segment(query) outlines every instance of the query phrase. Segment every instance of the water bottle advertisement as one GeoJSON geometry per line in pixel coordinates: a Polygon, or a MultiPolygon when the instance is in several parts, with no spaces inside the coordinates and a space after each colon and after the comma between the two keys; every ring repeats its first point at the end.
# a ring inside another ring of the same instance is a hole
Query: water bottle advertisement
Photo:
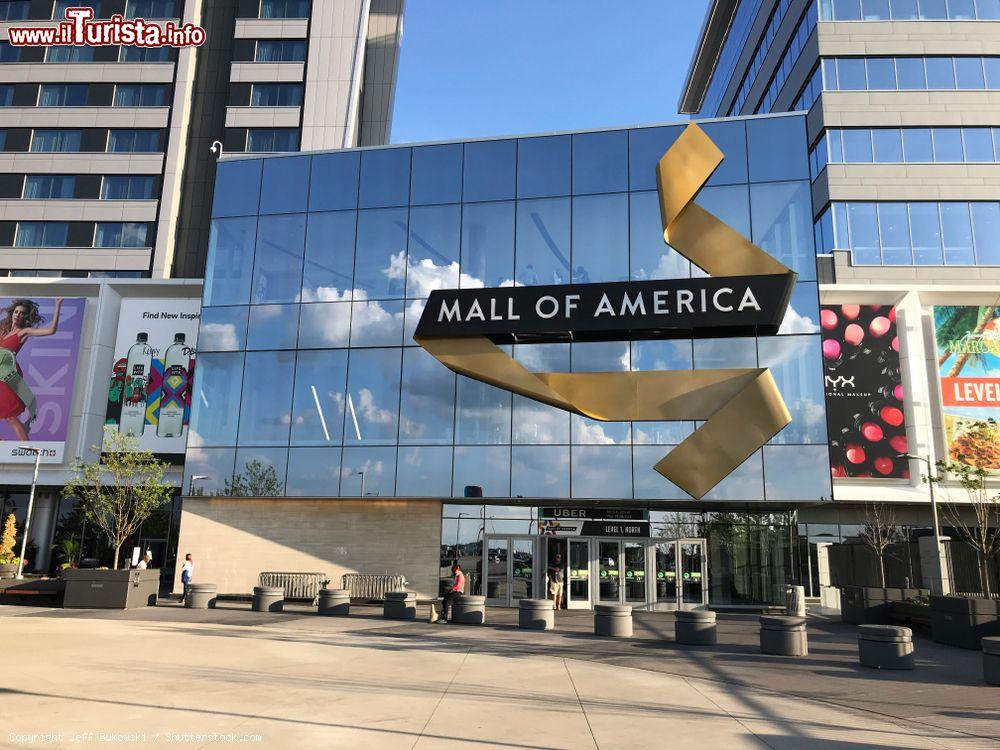
{"type": "Polygon", "coordinates": [[[190,413],[191,384],[194,373],[200,313],[200,299],[127,299],[122,302],[115,348],[115,360],[110,377],[106,424],[138,437],[140,449],[150,451],[163,460],[178,464],[183,461],[190,413]]]}
{"type": "Polygon", "coordinates": [[[898,456],[907,452],[906,427],[904,413],[904,390],[900,374],[899,343],[896,328],[896,312],[893,306],[844,304],[822,306],[820,315],[832,473],[834,477],[883,478],[908,478],[908,461],[898,456]]]}

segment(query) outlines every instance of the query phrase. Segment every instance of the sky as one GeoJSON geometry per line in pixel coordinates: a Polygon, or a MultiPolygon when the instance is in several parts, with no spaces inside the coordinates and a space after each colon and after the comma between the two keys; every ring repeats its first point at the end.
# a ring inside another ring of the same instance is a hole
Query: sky
{"type": "Polygon", "coordinates": [[[406,0],[402,44],[391,134],[392,143],[417,142],[644,124],[684,119],[677,112],[677,105],[709,0],[426,0],[406,0]]]}

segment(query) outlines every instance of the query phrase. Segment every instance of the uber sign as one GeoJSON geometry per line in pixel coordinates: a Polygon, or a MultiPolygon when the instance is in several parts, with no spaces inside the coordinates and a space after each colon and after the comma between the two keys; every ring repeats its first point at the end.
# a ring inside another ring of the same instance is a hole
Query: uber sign
{"type": "Polygon", "coordinates": [[[415,338],[484,336],[498,344],[522,341],[563,340],[596,341],[634,339],[775,335],[784,316],[795,281],[795,273],[782,274],[547,286],[436,290],[431,293],[415,333],[415,338]]]}

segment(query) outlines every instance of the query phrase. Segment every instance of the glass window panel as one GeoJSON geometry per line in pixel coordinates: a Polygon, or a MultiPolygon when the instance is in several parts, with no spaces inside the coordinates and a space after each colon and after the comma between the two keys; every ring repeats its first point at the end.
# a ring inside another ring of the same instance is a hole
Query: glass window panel
{"type": "Polygon", "coordinates": [[[828,439],[826,423],[824,381],[819,336],[782,336],[759,339],[759,367],[769,367],[792,417],[792,422],[771,439],[773,443],[790,444],[812,443],[825,445],[828,439]]]}
{"type": "Polygon", "coordinates": [[[213,217],[239,216],[257,214],[259,202],[263,159],[246,159],[219,163],[216,174],[215,189],[212,209],[213,217]]]}
{"type": "Polygon", "coordinates": [[[614,444],[623,445],[631,443],[631,435],[630,422],[604,422],[575,415],[571,415],[571,443],[579,445],[609,445],[614,444]]]}
{"type": "Polygon", "coordinates": [[[828,130],[829,142],[830,163],[840,163],[844,161],[843,130],[839,129],[828,130]]]}
{"type": "Polygon", "coordinates": [[[990,56],[983,59],[985,71],[986,87],[991,90],[995,90],[1000,89],[1000,57],[996,56],[990,56]]]}
{"type": "Polygon", "coordinates": [[[516,246],[515,258],[517,283],[525,285],[565,284],[570,280],[570,200],[565,197],[517,201],[516,246]]]}
{"type": "Polygon", "coordinates": [[[410,148],[390,148],[362,151],[361,158],[359,204],[361,208],[371,208],[406,205],[409,198],[410,172],[410,148]]]}
{"type": "MultiPolygon", "coordinates": [[[[512,394],[489,385],[463,377],[458,379],[457,390],[457,399],[456,442],[466,444],[508,444],[511,440],[511,420],[512,394]]],[[[510,354],[511,347],[504,345],[503,350],[510,354]]]]}
{"type": "Polygon", "coordinates": [[[903,138],[904,156],[907,163],[930,163],[934,162],[931,131],[929,128],[904,128],[902,132],[903,138]]]}
{"type": "Polygon", "coordinates": [[[899,90],[924,90],[927,86],[924,62],[923,58],[907,58],[901,57],[896,59],[896,66],[899,90]]]}
{"type": "Polygon", "coordinates": [[[891,8],[891,13],[893,20],[918,20],[919,16],[917,0],[891,0],[890,4],[891,8]]]}
{"type": "Polygon", "coordinates": [[[576,498],[632,498],[632,449],[628,446],[576,446],[572,448],[572,496],[576,498]]]}
{"type": "Polygon", "coordinates": [[[234,446],[236,442],[244,364],[244,353],[203,353],[197,357],[197,375],[194,379],[189,444],[193,446],[234,446]]]}
{"type": "Polygon", "coordinates": [[[628,131],[621,130],[612,132],[578,134],[573,136],[573,156],[572,173],[574,194],[610,193],[628,190],[628,131]]]}
{"type": "Polygon", "coordinates": [[[1000,0],[976,0],[976,5],[977,15],[979,20],[1000,20],[1000,0]]]}
{"type": "MultiPolygon", "coordinates": [[[[835,58],[822,58],[821,63],[822,77],[824,90],[836,91],[840,89],[837,73],[837,62],[835,58]]],[[[821,68],[817,68],[818,73],[821,68]]],[[[817,75],[814,73],[813,78],[817,75]]]]}
{"type": "Polygon", "coordinates": [[[400,373],[402,349],[372,349],[368,350],[351,350],[350,355],[348,389],[345,424],[345,444],[391,445],[396,443],[400,388],[400,373]]]}
{"type": "Polygon", "coordinates": [[[254,265],[253,285],[251,297],[251,303],[282,302],[295,302],[299,300],[301,291],[306,218],[305,213],[274,216],[262,216],[259,220],[254,265]]]}
{"type": "Polygon", "coordinates": [[[342,442],[346,397],[346,384],[348,352],[344,350],[324,350],[320,351],[299,351],[297,357],[291,427],[291,444],[296,445],[338,445],[342,442]]]}
{"type": "Polygon", "coordinates": [[[703,187],[696,198],[696,203],[713,214],[735,230],[746,237],[751,236],[751,227],[749,197],[749,190],[747,185],[732,185],[728,186],[703,187]]]}
{"type": "Polygon", "coordinates": [[[572,283],[623,281],[628,280],[628,212],[627,193],[575,197],[573,201],[572,224],[572,283]]]}
{"type": "Polygon", "coordinates": [[[518,143],[518,164],[517,194],[519,198],[536,198],[569,195],[570,189],[571,136],[552,136],[547,137],[520,139],[518,143]]]}
{"type": "Polygon", "coordinates": [[[459,286],[460,231],[461,221],[461,205],[442,205],[411,208],[409,219],[409,239],[406,282],[406,297],[426,298],[434,289],[451,289],[459,286]]]}
{"type": "Polygon", "coordinates": [[[402,342],[402,333],[404,313],[404,301],[376,301],[353,302],[351,314],[351,346],[400,346],[402,342]]]}
{"type": "Polygon", "coordinates": [[[867,68],[868,90],[896,90],[897,86],[894,62],[893,58],[868,58],[866,62],[867,68]]]}
{"type": "Polygon", "coordinates": [[[848,129],[843,131],[844,151],[845,162],[852,163],[871,163],[873,159],[871,130],[865,128],[859,129],[848,129]]]}
{"type": "Polygon", "coordinates": [[[221,494],[233,476],[235,457],[235,448],[189,448],[186,453],[184,466],[185,470],[184,488],[191,488],[191,494],[196,496],[207,495],[212,496],[221,494]],[[192,486],[192,479],[195,475],[201,477],[192,486]]]}
{"type": "Polygon", "coordinates": [[[403,346],[416,346],[416,342],[413,339],[417,325],[425,307],[425,300],[407,300],[404,312],[403,346]]]}
{"type": "Polygon", "coordinates": [[[957,128],[934,128],[933,133],[935,162],[959,163],[964,161],[962,146],[961,130],[957,128]]]}
{"type": "Polygon", "coordinates": [[[201,311],[200,326],[197,342],[198,352],[225,351],[235,351],[245,348],[248,319],[248,307],[203,307],[201,311]]]}
{"type": "MultiPolygon", "coordinates": [[[[691,340],[651,340],[631,342],[631,369],[635,371],[684,370],[693,368],[693,345],[691,340]]],[[[667,422],[655,421],[633,422],[633,442],[637,444],[677,444],[687,437],[693,430],[693,422],[671,421],[667,422]]]]}
{"type": "Polygon", "coordinates": [[[373,299],[403,297],[405,276],[407,231],[407,208],[386,209],[360,211],[358,216],[357,239],[354,276],[354,296],[362,299],[366,296],[373,299]]]}
{"type": "Polygon", "coordinates": [[[955,68],[957,87],[959,89],[973,90],[985,88],[985,83],[983,61],[981,57],[955,57],[955,68]]]}
{"type": "Polygon", "coordinates": [[[852,253],[853,262],[858,265],[881,265],[881,258],[875,204],[871,203],[849,203],[848,208],[848,214],[850,226],[850,246],[852,253]]]}
{"type": "Polygon", "coordinates": [[[915,263],[919,265],[941,265],[943,261],[940,221],[937,203],[916,202],[909,204],[909,210],[911,233],[915,263]]]}
{"type": "Polygon", "coordinates": [[[287,463],[287,448],[239,448],[236,452],[234,477],[229,494],[233,496],[256,497],[278,497],[284,495],[287,463]]]}
{"type": "Polygon", "coordinates": [[[725,159],[713,173],[706,184],[710,186],[748,182],[747,135],[746,121],[705,122],[701,127],[723,153],[725,159]]]}
{"type": "Polygon", "coordinates": [[[309,200],[309,211],[322,211],[342,209],[351,209],[357,207],[360,163],[360,151],[340,153],[318,154],[313,156],[309,200]]]}
{"type": "Polygon", "coordinates": [[[396,447],[344,447],[342,455],[340,493],[341,497],[390,497],[394,495],[396,461],[396,447]]]}
{"type": "Polygon", "coordinates": [[[992,134],[990,128],[964,128],[962,131],[965,150],[965,161],[970,162],[980,162],[993,163],[995,159],[992,134]]]}
{"type": "Polygon", "coordinates": [[[463,200],[467,202],[474,201],[496,201],[513,199],[515,195],[516,163],[516,142],[511,140],[465,143],[464,151],[463,200]]]}
{"type": "Polygon", "coordinates": [[[809,181],[761,184],[752,184],[750,189],[753,232],[753,241],[766,251],[799,274],[799,281],[815,280],[816,276],[812,226],[812,213],[809,181]]]}
{"type": "Polygon", "coordinates": [[[205,305],[220,305],[245,304],[249,302],[257,220],[256,216],[243,218],[217,219],[212,222],[206,269],[204,300],[205,305]]]}
{"type": "Polygon", "coordinates": [[[675,445],[655,445],[645,446],[635,445],[633,449],[633,477],[634,495],[636,499],[689,500],[690,496],[656,471],[654,467],[675,445]]]}
{"type": "Polygon", "coordinates": [[[974,0],[948,0],[948,10],[950,19],[955,20],[973,20],[976,18],[974,0]]]}
{"type": "Polygon", "coordinates": [[[805,124],[805,119],[801,117],[780,117],[755,119],[746,121],[749,158],[749,175],[752,182],[808,178],[807,148],[805,124]]]}
{"type": "Polygon", "coordinates": [[[462,230],[462,247],[460,287],[467,288],[514,286],[514,202],[497,203],[467,204],[463,205],[462,230]]]}
{"type": "Polygon", "coordinates": [[[796,284],[788,307],[779,329],[779,334],[785,334],[819,333],[819,313],[817,287],[815,283],[800,283],[796,284]]]}
{"type": "Polygon", "coordinates": [[[511,493],[512,497],[568,498],[570,494],[570,446],[514,446],[512,450],[511,483],[511,493]]]}
{"type": "Polygon", "coordinates": [[[316,348],[348,347],[351,322],[351,303],[347,302],[337,303],[317,303],[305,304],[301,306],[298,342],[299,349],[316,348]]]}
{"type": "Polygon", "coordinates": [[[350,300],[352,296],[355,242],[357,213],[353,211],[339,211],[337,212],[311,213],[307,218],[307,230],[301,298],[303,302],[350,300]]]}
{"type": "Polygon", "coordinates": [[[865,69],[865,60],[862,58],[838,58],[837,63],[839,90],[843,91],[854,90],[866,90],[867,84],[865,69]]]}
{"type": "Polygon", "coordinates": [[[630,279],[640,281],[659,279],[688,278],[691,272],[691,263],[664,242],[658,194],[654,192],[630,193],[630,279]]]}
{"type": "Polygon", "coordinates": [[[341,448],[289,448],[285,495],[295,497],[326,497],[337,496],[338,492],[341,467],[341,448]]]}
{"type": "Polygon", "coordinates": [[[913,261],[910,245],[909,227],[906,203],[879,203],[877,208],[883,265],[911,265],[913,261]]]}
{"type": "Polygon", "coordinates": [[[971,265],[975,263],[973,251],[972,232],[969,204],[964,202],[946,202],[940,204],[945,257],[945,264],[950,265],[971,265]]]}
{"type": "Polygon", "coordinates": [[[992,202],[973,202],[971,207],[977,262],[981,265],[1000,265],[1000,203],[992,202]]]}
{"type": "Polygon", "coordinates": [[[422,348],[407,348],[403,354],[403,384],[400,411],[400,444],[449,445],[453,442],[456,376],[422,348]]]}
{"type": "MultiPolygon", "coordinates": [[[[530,444],[566,444],[570,442],[569,428],[570,422],[568,413],[559,409],[532,400],[522,396],[515,396],[513,404],[513,439],[515,443],[530,444]]],[[[536,345],[518,345],[513,348],[513,358],[533,372],[568,372],[570,368],[570,348],[568,344],[540,344],[536,345]]]]}
{"type": "Polygon", "coordinates": [[[258,305],[250,308],[247,348],[256,350],[269,349],[295,349],[299,310],[299,305],[258,305]]]}
{"type": "Polygon", "coordinates": [[[937,89],[944,90],[955,89],[956,87],[953,59],[950,57],[927,57],[925,60],[927,75],[927,88],[933,90],[937,89]]]}
{"type": "Polygon", "coordinates": [[[751,501],[764,499],[763,474],[761,452],[759,451],[750,457],[705,496],[706,500],[751,501]]]}
{"type": "Polygon", "coordinates": [[[794,501],[815,502],[832,499],[830,472],[826,470],[829,465],[829,454],[826,446],[765,446],[763,456],[765,476],[765,493],[768,501],[794,501]]]}
{"type": "Polygon", "coordinates": [[[879,128],[872,131],[873,146],[875,162],[880,163],[903,163],[903,147],[900,129],[891,128],[879,128]]]}
{"type": "MultiPolygon", "coordinates": [[[[628,371],[630,363],[629,342],[578,342],[571,345],[572,372],[599,372],[628,371]]],[[[572,442],[579,444],[626,444],[630,442],[630,425],[626,422],[603,422],[582,417],[578,415],[571,415],[571,430],[572,442]]]]}
{"type": "Polygon", "coordinates": [[[260,214],[269,214],[302,212],[306,210],[310,176],[310,157],[298,156],[263,160],[263,180],[261,189],[260,214]]]}
{"type": "Polygon", "coordinates": [[[396,496],[429,497],[449,497],[452,484],[452,447],[404,447],[400,446],[398,453],[396,488],[396,496]]]}
{"type": "Polygon", "coordinates": [[[861,5],[860,0],[833,0],[833,7],[834,19],[838,21],[855,20],[861,20],[861,5]]]}
{"type": "Polygon", "coordinates": [[[890,20],[889,0],[862,0],[862,20],[873,21],[890,20]]]}
{"type": "Polygon", "coordinates": [[[275,352],[247,352],[241,405],[238,445],[284,445],[288,443],[291,414],[292,386],[294,379],[295,353],[287,351],[275,352]]]}
{"type": "Polygon", "coordinates": [[[832,224],[834,235],[834,243],[833,247],[839,249],[849,249],[851,246],[849,228],[848,204],[842,203],[832,203],[832,209],[833,219],[832,224]]]}
{"type": "Polygon", "coordinates": [[[726,339],[699,339],[694,341],[694,369],[704,369],[751,368],[758,367],[757,358],[756,338],[728,338],[726,339]]]}
{"type": "Polygon", "coordinates": [[[943,20],[947,19],[946,0],[919,0],[920,14],[921,20],[943,20]]]}
{"type": "Polygon", "coordinates": [[[463,498],[466,486],[477,486],[482,488],[484,497],[510,497],[511,447],[455,446],[454,455],[454,473],[452,495],[463,498]]]}
{"type": "Polygon", "coordinates": [[[452,144],[450,145],[428,146],[414,148],[412,154],[411,203],[415,205],[449,203],[461,202],[462,192],[462,144],[452,144]]]}
{"type": "Polygon", "coordinates": [[[683,131],[684,126],[672,126],[668,127],[642,128],[629,131],[629,186],[632,191],[656,189],[656,169],[658,162],[683,131]]]}

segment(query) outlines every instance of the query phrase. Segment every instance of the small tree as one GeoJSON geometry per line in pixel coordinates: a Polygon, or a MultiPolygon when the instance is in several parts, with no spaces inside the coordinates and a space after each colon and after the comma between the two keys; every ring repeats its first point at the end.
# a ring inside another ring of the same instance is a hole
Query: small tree
{"type": "MultiPolygon", "coordinates": [[[[168,464],[158,460],[150,452],[138,450],[138,438],[130,434],[105,428],[103,455],[96,461],[86,462],[78,458],[73,465],[73,477],[63,486],[62,495],[67,498],[77,498],[88,520],[103,531],[114,551],[113,568],[118,568],[120,548],[150,514],[169,500],[174,490],[164,478],[168,464]]],[[[101,455],[101,449],[94,445],[92,451],[101,455]]]]}
{"type": "Polygon", "coordinates": [[[222,495],[241,497],[274,497],[282,495],[284,491],[284,484],[279,479],[275,468],[270,465],[266,465],[258,459],[254,459],[246,463],[243,472],[236,473],[232,479],[225,480],[222,495]]]}
{"type": "Polygon", "coordinates": [[[867,506],[865,516],[865,523],[859,535],[861,539],[875,554],[879,563],[881,582],[881,587],[886,588],[885,559],[886,549],[892,544],[902,540],[902,536],[900,528],[896,521],[894,510],[889,506],[885,504],[872,503],[867,506]]]}
{"type": "Polygon", "coordinates": [[[2,534],[0,534],[0,564],[5,565],[15,565],[19,562],[19,558],[14,554],[14,550],[16,543],[16,520],[14,514],[9,514],[4,523],[2,534]]]}

